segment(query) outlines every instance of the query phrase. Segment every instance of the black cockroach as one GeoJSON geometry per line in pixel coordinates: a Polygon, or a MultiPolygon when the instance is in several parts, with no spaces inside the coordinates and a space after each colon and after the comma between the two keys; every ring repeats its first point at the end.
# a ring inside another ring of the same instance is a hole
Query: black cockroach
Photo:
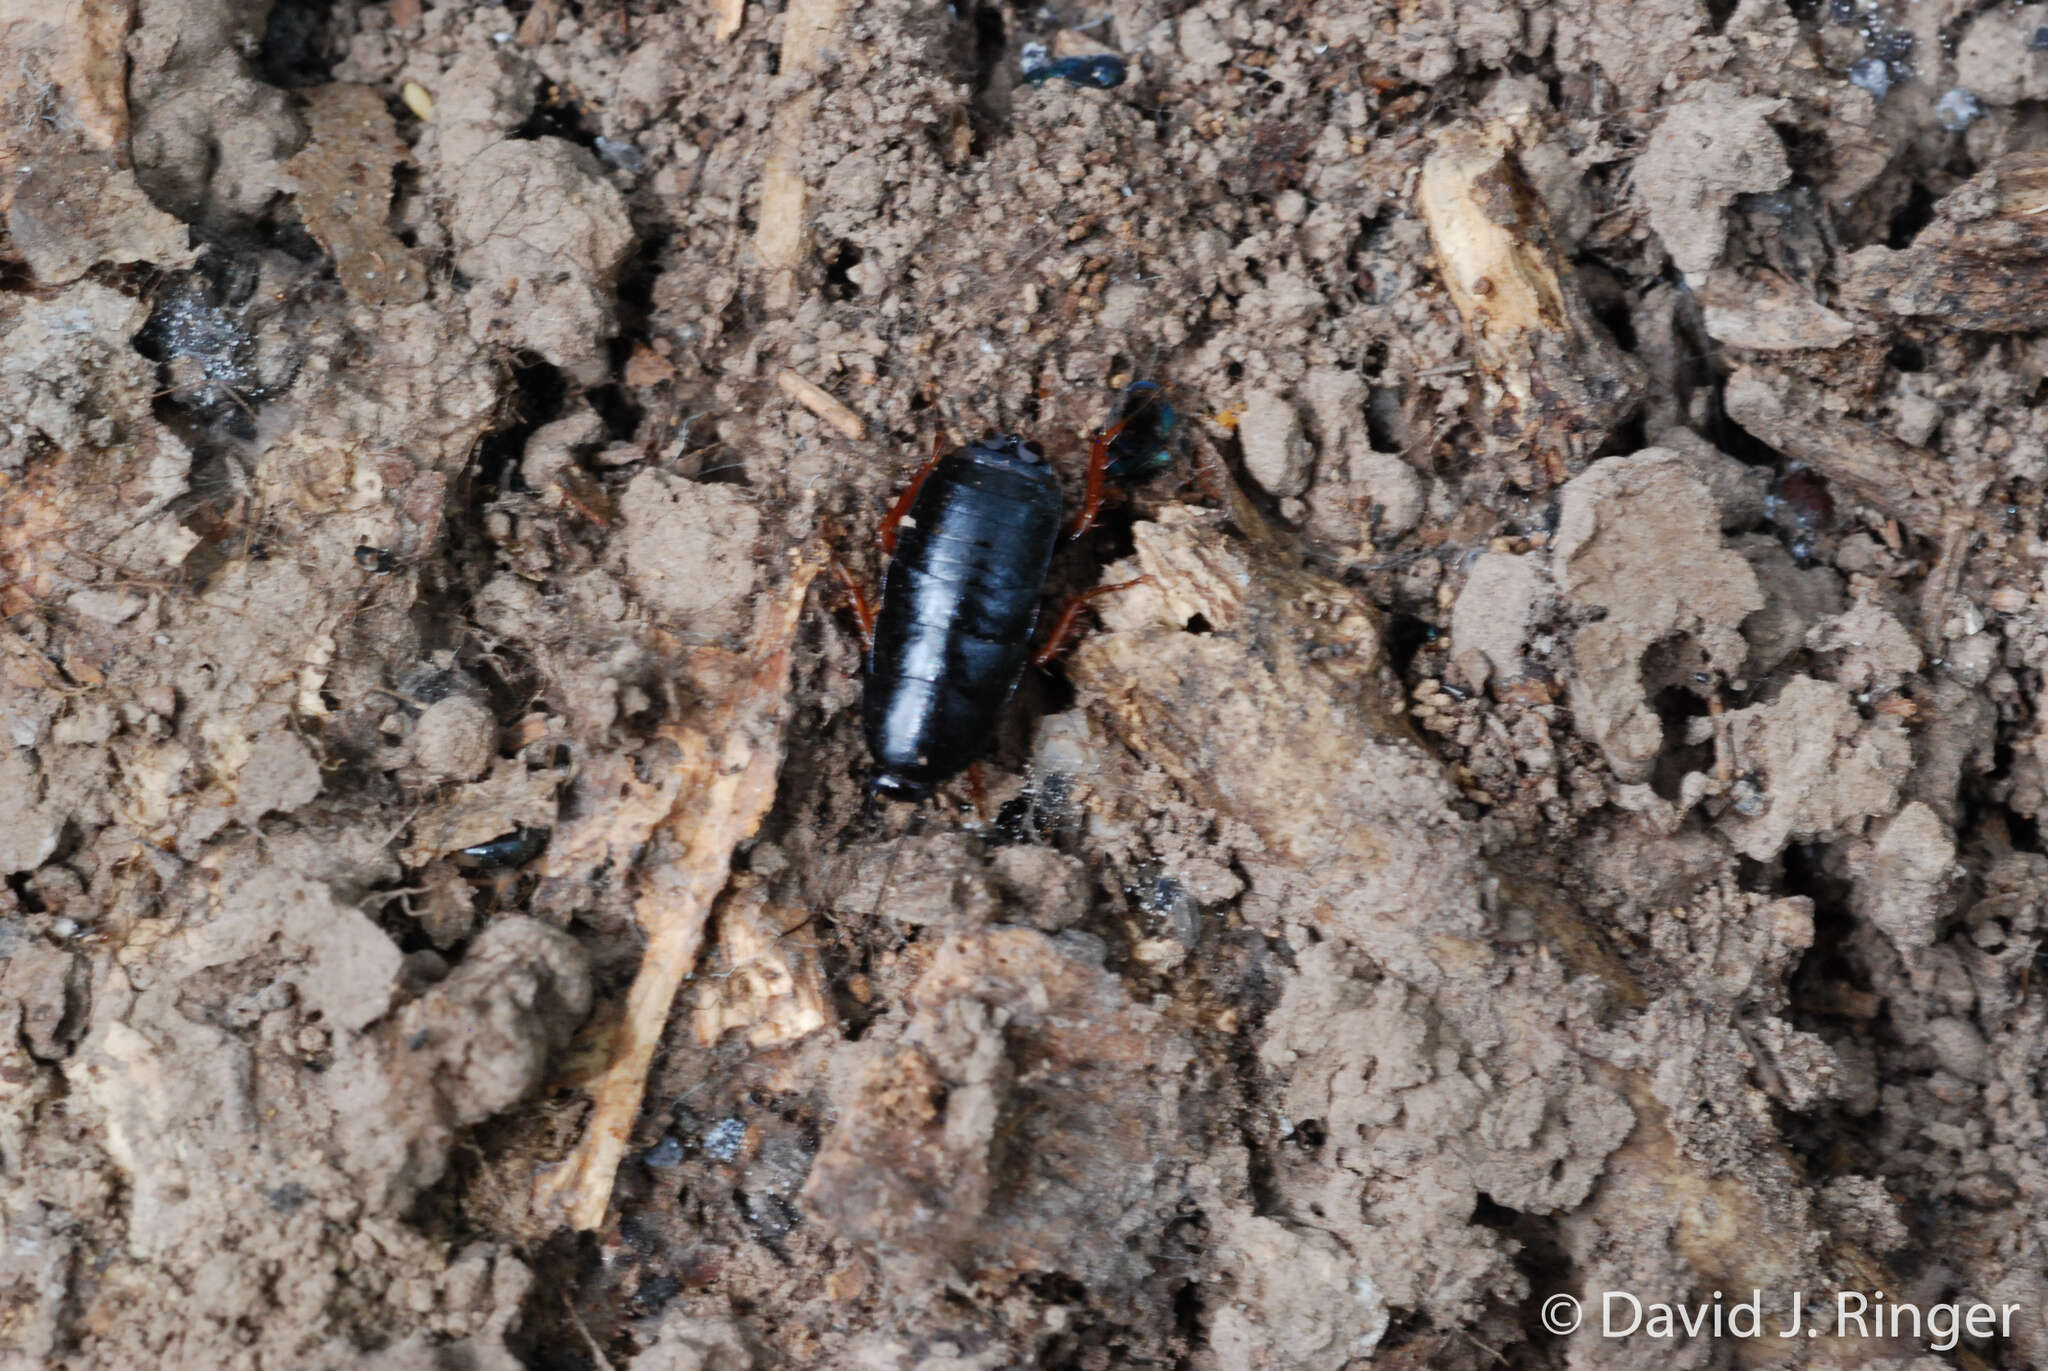
{"type": "MultiPolygon", "coordinates": [[[[869,786],[879,796],[916,801],[984,755],[995,733],[999,714],[1028,662],[1043,665],[1065,649],[1087,600],[1138,583],[1131,581],[1093,588],[1068,598],[1042,646],[1031,647],[1043,587],[1061,534],[1062,499],[1058,478],[1040,448],[1017,435],[990,435],[948,452],[942,438],[882,523],[879,542],[888,559],[878,606],[871,608],[851,574],[835,561],[833,570],[849,593],[867,645],[862,715],[866,740],[877,767],[869,786]]],[[[1119,435],[1164,404],[1153,385],[1147,398],[1128,394],[1121,418],[1091,439],[1085,496],[1067,536],[1085,533],[1100,510],[1119,435]]]]}

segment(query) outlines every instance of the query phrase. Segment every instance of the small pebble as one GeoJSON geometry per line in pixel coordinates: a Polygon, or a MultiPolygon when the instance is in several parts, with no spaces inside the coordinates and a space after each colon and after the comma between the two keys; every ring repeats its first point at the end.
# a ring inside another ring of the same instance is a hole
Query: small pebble
{"type": "Polygon", "coordinates": [[[413,732],[414,759],[425,780],[473,780],[488,770],[495,752],[497,727],[495,717],[483,704],[467,696],[447,696],[429,707],[420,717],[413,732]]]}
{"type": "Polygon", "coordinates": [[[646,164],[646,154],[632,142],[599,136],[594,141],[595,150],[603,160],[620,170],[630,173],[637,173],[643,170],[646,164]]]}
{"type": "Polygon", "coordinates": [[[1881,59],[1870,57],[1856,62],[1849,70],[1848,76],[1852,83],[1869,92],[1877,99],[1882,100],[1888,93],[1892,83],[1890,67],[1881,59]]]}
{"type": "Polygon", "coordinates": [[[705,1152],[714,1159],[721,1162],[730,1162],[737,1158],[745,1141],[747,1127],[740,1118],[733,1117],[718,1121],[704,1133],[702,1144],[705,1152]]]}
{"type": "Polygon", "coordinates": [[[684,1149],[682,1143],[672,1135],[664,1135],[658,1143],[643,1154],[642,1160],[648,1167],[660,1169],[672,1168],[680,1164],[684,1156],[684,1149]]]}
{"type": "Polygon", "coordinates": [[[1961,132],[1983,115],[1982,104],[1973,93],[1961,88],[1952,88],[1941,97],[1936,106],[1936,115],[1942,127],[1951,132],[1961,132]]]}

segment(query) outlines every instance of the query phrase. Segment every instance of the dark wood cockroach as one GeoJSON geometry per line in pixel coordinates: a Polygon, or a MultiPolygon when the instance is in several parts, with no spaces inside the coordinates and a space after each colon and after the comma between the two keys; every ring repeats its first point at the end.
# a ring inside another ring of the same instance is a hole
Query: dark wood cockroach
{"type": "MultiPolygon", "coordinates": [[[[1138,582],[1100,586],[1068,598],[1041,645],[1033,647],[1039,604],[1062,530],[1062,496],[1057,475],[1041,450],[1018,435],[990,435],[948,452],[942,438],[882,523],[879,542],[887,561],[878,606],[871,607],[850,572],[835,561],[834,571],[849,593],[867,645],[862,726],[876,766],[869,788],[884,797],[917,801],[986,754],[1001,713],[1027,662],[1043,665],[1065,650],[1087,601],[1138,582]]],[[[1163,436],[1154,409],[1165,405],[1154,384],[1146,397],[1128,393],[1119,422],[1092,436],[1083,506],[1066,530],[1071,538],[1087,531],[1101,508],[1121,435],[1135,424],[1163,436]]]]}

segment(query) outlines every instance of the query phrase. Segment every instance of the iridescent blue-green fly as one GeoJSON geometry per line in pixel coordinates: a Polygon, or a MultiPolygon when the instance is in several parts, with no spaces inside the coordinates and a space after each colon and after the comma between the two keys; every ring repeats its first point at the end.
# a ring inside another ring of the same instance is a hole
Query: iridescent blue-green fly
{"type": "Polygon", "coordinates": [[[1121,484],[1135,484],[1161,471],[1172,461],[1171,436],[1178,418],[1157,382],[1143,380],[1134,382],[1125,388],[1109,448],[1111,460],[1106,473],[1121,484]]]}

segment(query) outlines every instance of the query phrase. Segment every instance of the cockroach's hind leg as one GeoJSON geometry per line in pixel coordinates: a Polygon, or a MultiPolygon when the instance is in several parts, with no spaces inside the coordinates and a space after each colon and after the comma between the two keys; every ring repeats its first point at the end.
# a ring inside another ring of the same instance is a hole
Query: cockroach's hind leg
{"type": "Polygon", "coordinates": [[[987,790],[983,762],[977,761],[969,765],[967,772],[967,783],[974,813],[979,822],[986,826],[989,819],[987,808],[987,790]]]}
{"type": "Polygon", "coordinates": [[[1141,576],[1130,580],[1096,587],[1074,594],[1063,601],[1046,642],[1031,656],[1033,665],[1044,667],[1065,653],[1078,637],[1079,616],[1089,602],[1099,597],[1146,583],[1147,577],[1141,576]]]}

